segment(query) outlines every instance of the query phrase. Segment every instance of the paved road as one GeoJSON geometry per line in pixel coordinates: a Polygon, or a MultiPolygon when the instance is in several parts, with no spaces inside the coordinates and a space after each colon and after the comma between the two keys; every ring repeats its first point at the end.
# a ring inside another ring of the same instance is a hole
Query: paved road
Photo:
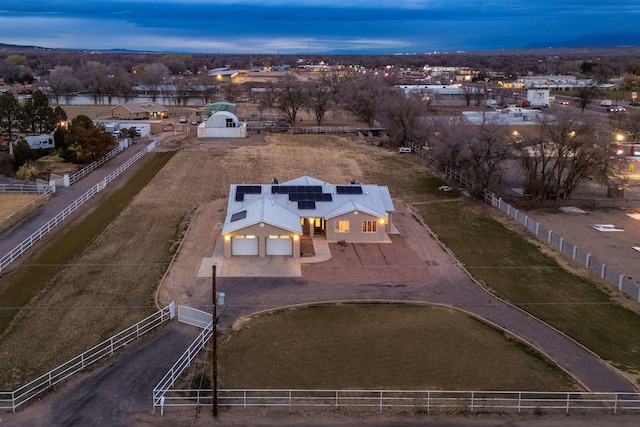
{"type": "MultiPolygon", "coordinates": [[[[57,187],[57,191],[53,198],[34,213],[0,235],[0,257],[7,254],[72,203],[94,186],[140,151],[144,150],[151,140],[139,140],[120,154],[69,187],[57,187]]],[[[127,182],[122,179],[111,182],[107,190],[109,191],[121,182],[127,182]]],[[[133,173],[135,169],[135,165],[124,172],[125,178],[133,173]]],[[[74,216],[64,221],[73,221],[74,216]]]]}

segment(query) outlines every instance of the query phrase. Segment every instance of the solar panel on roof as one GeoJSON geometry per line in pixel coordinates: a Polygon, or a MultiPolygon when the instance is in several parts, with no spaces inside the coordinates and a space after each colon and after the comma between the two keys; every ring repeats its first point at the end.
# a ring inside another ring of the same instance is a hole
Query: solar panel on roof
{"type": "Polygon", "coordinates": [[[246,210],[242,210],[244,211],[237,212],[233,214],[232,215],[230,221],[231,222],[246,218],[247,212],[246,210]]]}
{"type": "Polygon", "coordinates": [[[307,209],[315,209],[316,207],[315,201],[304,200],[302,201],[298,201],[298,209],[302,209],[300,210],[307,209]]]}
{"type": "Polygon", "coordinates": [[[259,185],[241,185],[237,186],[237,191],[247,194],[261,194],[262,190],[261,186],[259,185]]]}
{"type": "Polygon", "coordinates": [[[244,200],[244,193],[236,191],[235,200],[236,202],[240,202],[244,200]]]}
{"type": "Polygon", "coordinates": [[[336,186],[336,190],[337,194],[363,194],[363,191],[361,186],[351,185],[347,185],[349,186],[336,186]]]}
{"type": "Polygon", "coordinates": [[[271,190],[272,194],[289,194],[290,192],[290,187],[285,185],[273,185],[271,190]]]}

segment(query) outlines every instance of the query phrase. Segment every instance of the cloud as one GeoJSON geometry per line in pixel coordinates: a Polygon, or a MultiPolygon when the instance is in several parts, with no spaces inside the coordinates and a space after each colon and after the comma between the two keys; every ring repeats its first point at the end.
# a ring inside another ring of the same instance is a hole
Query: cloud
{"type": "MultiPolygon", "coordinates": [[[[512,48],[522,47],[538,41],[587,40],[589,33],[620,33],[637,34],[636,23],[640,6],[634,1],[620,0],[613,5],[593,0],[540,0],[535,2],[446,0],[413,0],[391,3],[387,0],[298,0],[292,6],[290,1],[211,0],[104,0],[100,2],[49,0],[4,0],[0,10],[0,25],[4,34],[2,43],[33,44],[45,47],[95,49],[122,48],[144,50],[164,50],[196,52],[307,52],[312,45],[314,51],[362,49],[364,53],[381,53],[512,48]]],[[[627,44],[638,43],[635,38],[627,44]]]]}

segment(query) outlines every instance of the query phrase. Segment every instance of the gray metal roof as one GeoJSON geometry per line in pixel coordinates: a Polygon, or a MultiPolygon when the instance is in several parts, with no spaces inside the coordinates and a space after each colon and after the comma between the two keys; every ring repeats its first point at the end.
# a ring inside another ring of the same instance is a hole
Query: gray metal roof
{"type": "Polygon", "coordinates": [[[259,188],[260,194],[246,194],[237,202],[236,197],[238,186],[247,186],[247,184],[231,184],[227,213],[222,233],[228,233],[258,223],[262,222],[295,232],[301,233],[300,218],[332,218],[353,211],[358,211],[382,218],[386,218],[386,214],[395,211],[388,187],[371,184],[345,184],[341,187],[361,187],[363,194],[339,194],[337,189],[340,185],[331,184],[306,176],[275,185],[295,185],[320,186],[323,194],[330,194],[331,201],[316,201],[314,209],[301,209],[298,202],[289,200],[289,194],[272,194],[272,184],[250,184],[259,188]],[[246,217],[232,222],[231,218],[235,213],[247,210],[246,217]]]}

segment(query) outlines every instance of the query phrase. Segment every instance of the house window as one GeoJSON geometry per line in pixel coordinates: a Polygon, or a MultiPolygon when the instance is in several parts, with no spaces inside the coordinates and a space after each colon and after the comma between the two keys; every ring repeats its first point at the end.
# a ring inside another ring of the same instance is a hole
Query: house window
{"type": "Polygon", "coordinates": [[[362,232],[365,233],[375,233],[377,229],[377,221],[362,221],[362,232]]]}
{"type": "Polygon", "coordinates": [[[335,232],[338,233],[348,233],[349,231],[349,221],[335,221],[335,232]]]}
{"type": "Polygon", "coordinates": [[[227,118],[226,121],[226,127],[228,128],[232,127],[236,127],[234,120],[230,118],[227,118]]]}

